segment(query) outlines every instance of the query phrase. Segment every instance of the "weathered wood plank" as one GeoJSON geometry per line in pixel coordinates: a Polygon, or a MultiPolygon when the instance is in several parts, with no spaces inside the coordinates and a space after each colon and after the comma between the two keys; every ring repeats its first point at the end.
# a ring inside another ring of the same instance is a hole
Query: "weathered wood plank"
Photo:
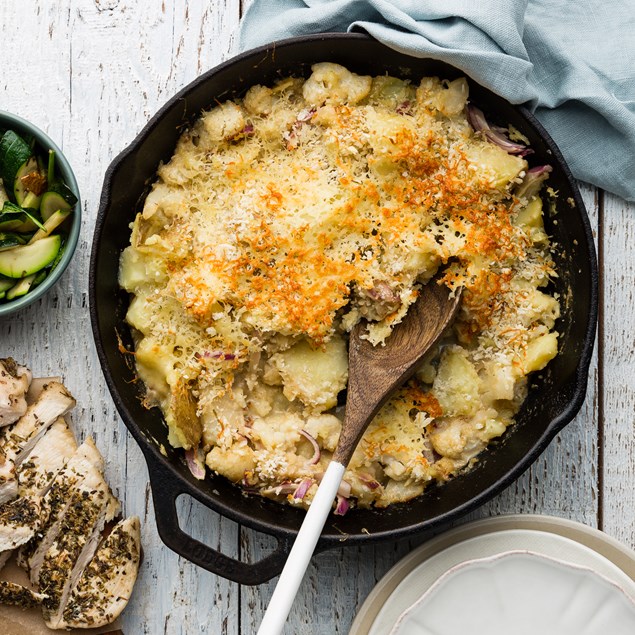
{"type": "Polygon", "coordinates": [[[601,481],[602,485],[602,529],[622,542],[635,547],[635,339],[635,253],[633,249],[635,242],[635,203],[629,203],[615,196],[606,194],[604,198],[605,211],[602,236],[604,259],[603,310],[601,318],[601,331],[603,335],[604,368],[604,395],[602,428],[603,444],[601,481]]]}

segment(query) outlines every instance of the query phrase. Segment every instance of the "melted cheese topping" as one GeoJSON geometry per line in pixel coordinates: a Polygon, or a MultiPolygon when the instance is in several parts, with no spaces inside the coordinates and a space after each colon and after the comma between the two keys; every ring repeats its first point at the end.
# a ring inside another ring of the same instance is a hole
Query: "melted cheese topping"
{"type": "Polygon", "coordinates": [[[539,198],[526,186],[528,164],[475,133],[466,120],[467,82],[425,78],[417,87],[393,77],[360,77],[333,63],[316,64],[308,80],[289,78],[272,87],[254,86],[242,100],[228,101],[205,113],[181,138],[172,159],[158,169],[158,178],[132,228],[131,245],[122,254],[120,282],[133,296],[127,318],[136,335],[136,368],[148,388],[149,403],[161,406],[169,426],[171,444],[188,450],[188,459],[269,496],[295,504],[309,503],[337,442],[342,415],[336,404],[347,380],[346,338],[360,319],[370,320],[368,339],[380,346],[428,280],[464,290],[460,314],[452,332],[423,364],[417,376],[382,409],[365,434],[345,476],[358,505],[384,505],[418,496],[428,481],[447,479],[510,425],[526,393],[526,374],[543,367],[557,353],[558,300],[540,290],[554,273],[539,198]],[[316,439],[322,454],[315,462],[307,435],[316,439]]]}

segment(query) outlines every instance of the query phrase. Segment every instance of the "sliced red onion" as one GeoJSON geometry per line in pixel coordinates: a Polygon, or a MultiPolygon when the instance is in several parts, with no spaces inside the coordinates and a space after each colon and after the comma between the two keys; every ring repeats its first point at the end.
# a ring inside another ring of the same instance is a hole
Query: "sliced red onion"
{"type": "Polygon", "coordinates": [[[244,137],[248,136],[252,136],[254,133],[254,128],[253,124],[246,124],[242,129],[233,135],[227,138],[232,141],[238,141],[244,137]]]}
{"type": "Polygon", "coordinates": [[[296,118],[298,122],[306,122],[310,121],[317,111],[315,108],[306,109],[299,112],[296,118]]]}
{"type": "MultiPolygon", "coordinates": [[[[351,491],[351,485],[346,481],[342,480],[338,488],[338,494],[347,498],[350,497],[351,491]]],[[[318,483],[322,483],[321,482],[324,476],[324,472],[320,472],[314,476],[318,483]]]]}
{"type": "Polygon", "coordinates": [[[551,165],[544,165],[542,166],[537,166],[528,170],[521,184],[516,188],[515,195],[519,198],[524,198],[529,200],[536,196],[542,187],[542,183],[546,180],[553,169],[551,165]]]}
{"type": "Polygon", "coordinates": [[[300,124],[296,122],[293,126],[291,130],[283,134],[283,138],[286,143],[288,149],[293,149],[297,148],[299,142],[295,133],[295,126],[300,124]]]}
{"type": "Polygon", "coordinates": [[[490,129],[489,125],[485,117],[483,112],[478,108],[468,103],[467,110],[467,118],[469,123],[476,132],[483,132],[490,129]]]}
{"type": "Polygon", "coordinates": [[[349,509],[350,505],[346,497],[339,495],[338,494],[336,508],[333,514],[342,516],[346,514],[349,509]]]}
{"type": "Polygon", "coordinates": [[[287,149],[295,149],[299,143],[296,132],[298,132],[304,124],[309,122],[315,114],[317,110],[314,108],[301,110],[296,119],[289,130],[282,135],[287,145],[287,149]]]}
{"type": "Polygon", "coordinates": [[[369,489],[374,490],[380,487],[380,483],[373,478],[370,474],[360,473],[359,478],[369,489]]]}
{"type": "Polygon", "coordinates": [[[376,301],[394,304],[398,303],[400,300],[400,296],[397,291],[390,286],[390,284],[384,281],[375,281],[372,288],[365,290],[365,294],[372,299],[376,301]]]}
{"type": "Polygon", "coordinates": [[[307,432],[301,428],[300,434],[306,438],[312,445],[314,449],[314,453],[309,462],[309,464],[315,464],[319,462],[321,455],[320,448],[315,438],[307,432]]]}
{"type": "Polygon", "coordinates": [[[484,132],[485,137],[491,142],[505,150],[509,154],[524,156],[534,153],[532,149],[528,148],[523,144],[521,144],[510,141],[506,135],[500,132],[491,129],[484,132]]]}
{"type": "Polygon", "coordinates": [[[411,114],[411,108],[410,110],[411,103],[408,99],[399,104],[396,109],[396,112],[401,115],[406,114],[411,114]]]}
{"type": "Polygon", "coordinates": [[[422,455],[430,465],[434,463],[437,459],[435,456],[434,452],[430,449],[424,447],[422,451],[422,455]]]}
{"type": "Polygon", "coordinates": [[[490,127],[482,111],[476,107],[470,104],[467,108],[467,118],[469,123],[476,132],[482,132],[489,141],[500,147],[510,154],[525,156],[534,152],[523,144],[514,143],[510,140],[500,127],[490,127]]]}
{"type": "Polygon", "coordinates": [[[198,456],[198,448],[193,448],[189,450],[186,450],[185,455],[187,465],[190,471],[195,478],[202,481],[205,477],[205,469],[202,462],[198,456]]]}
{"type": "Polygon", "coordinates": [[[294,494],[297,489],[298,485],[289,481],[285,481],[280,484],[274,487],[263,489],[262,492],[264,494],[273,494],[278,496],[283,495],[294,494]]]}
{"type": "Polygon", "coordinates": [[[247,491],[248,492],[254,492],[258,491],[258,489],[256,485],[251,483],[249,478],[246,473],[245,473],[242,479],[241,483],[243,490],[247,491]]]}
{"type": "Polygon", "coordinates": [[[340,485],[338,489],[338,495],[346,498],[350,497],[351,493],[351,484],[346,481],[341,481],[340,485]]]}
{"type": "Polygon", "coordinates": [[[553,169],[551,165],[547,164],[546,165],[538,166],[531,168],[527,171],[527,175],[541,176],[547,174],[551,173],[553,169]]]}
{"type": "Polygon", "coordinates": [[[293,494],[293,498],[296,500],[302,500],[310,488],[313,484],[313,481],[310,479],[304,479],[299,485],[296,489],[293,494]]]}
{"type": "Polygon", "coordinates": [[[285,481],[278,486],[274,488],[275,492],[279,495],[283,494],[283,495],[295,493],[297,486],[296,484],[288,481],[285,481]]]}
{"type": "Polygon", "coordinates": [[[214,359],[233,360],[236,358],[236,355],[232,353],[228,353],[223,351],[217,350],[219,351],[204,351],[201,357],[214,359]]]}

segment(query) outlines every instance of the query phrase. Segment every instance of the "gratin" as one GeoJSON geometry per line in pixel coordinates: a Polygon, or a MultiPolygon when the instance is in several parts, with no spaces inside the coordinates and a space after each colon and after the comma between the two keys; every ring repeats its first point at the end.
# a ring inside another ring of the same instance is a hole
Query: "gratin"
{"type": "Polygon", "coordinates": [[[245,490],[297,505],[309,505],[338,440],[343,415],[341,395],[347,384],[347,335],[357,322],[367,319],[369,341],[380,347],[417,297],[419,286],[431,282],[464,289],[458,319],[411,380],[384,406],[367,429],[346,471],[336,512],[343,513],[349,504],[382,507],[418,496],[430,481],[443,481],[470,464],[487,444],[506,430],[527,394],[527,374],[542,369],[557,353],[558,299],[544,290],[555,271],[543,222],[541,190],[550,166],[528,167],[526,141],[514,128],[492,127],[468,100],[468,81],[425,78],[416,86],[396,78],[359,76],[336,64],[319,63],[308,79],[286,78],[272,87],[254,86],[243,97],[217,105],[182,134],[172,159],[159,167],[156,180],[132,226],[131,242],[120,258],[120,285],[132,294],[127,320],[133,329],[137,372],[147,389],[147,405],[160,407],[168,424],[170,444],[183,448],[191,472],[204,479],[205,467],[242,485],[245,490]]]}

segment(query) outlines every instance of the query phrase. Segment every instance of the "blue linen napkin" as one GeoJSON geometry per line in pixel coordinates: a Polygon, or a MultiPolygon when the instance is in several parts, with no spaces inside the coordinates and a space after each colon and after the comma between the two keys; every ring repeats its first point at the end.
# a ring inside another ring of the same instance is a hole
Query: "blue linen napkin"
{"type": "Polygon", "coordinates": [[[527,104],[558,144],[575,177],[588,182],[635,202],[635,0],[435,0],[254,0],[243,19],[239,36],[239,47],[243,50],[282,39],[317,32],[362,30],[394,49],[419,57],[427,57],[444,61],[460,69],[476,81],[515,104],[527,104]]]}

